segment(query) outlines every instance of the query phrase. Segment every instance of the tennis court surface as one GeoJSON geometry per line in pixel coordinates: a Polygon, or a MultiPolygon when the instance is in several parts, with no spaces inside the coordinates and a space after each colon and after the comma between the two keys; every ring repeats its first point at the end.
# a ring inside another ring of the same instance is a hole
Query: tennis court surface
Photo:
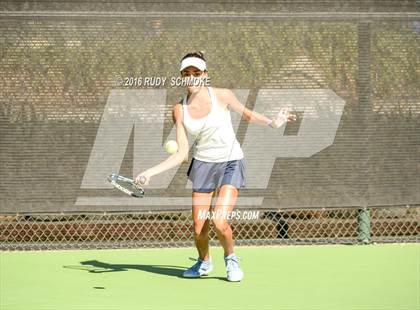
{"type": "Polygon", "coordinates": [[[245,279],[239,283],[226,282],[221,249],[211,249],[215,269],[211,275],[200,279],[181,279],[182,272],[193,263],[187,257],[195,257],[195,250],[191,248],[150,249],[22,252],[0,252],[0,310],[31,309],[207,309],[376,309],[419,309],[420,305],[420,244],[378,244],[361,246],[354,245],[262,247],[237,247],[236,252],[242,259],[241,264],[245,273],[245,279]]]}

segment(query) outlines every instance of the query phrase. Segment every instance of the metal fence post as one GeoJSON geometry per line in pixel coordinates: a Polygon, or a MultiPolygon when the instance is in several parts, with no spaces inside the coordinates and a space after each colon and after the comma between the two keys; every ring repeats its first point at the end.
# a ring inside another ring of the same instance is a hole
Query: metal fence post
{"type": "Polygon", "coordinates": [[[364,244],[370,244],[371,242],[370,227],[370,213],[368,209],[364,208],[365,209],[360,209],[359,208],[357,217],[358,225],[358,242],[364,244]]]}

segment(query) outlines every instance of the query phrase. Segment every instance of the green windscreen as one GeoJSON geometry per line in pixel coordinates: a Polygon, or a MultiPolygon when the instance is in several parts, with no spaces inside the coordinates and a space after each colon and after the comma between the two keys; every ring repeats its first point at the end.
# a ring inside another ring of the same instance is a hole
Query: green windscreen
{"type": "Polygon", "coordinates": [[[103,171],[117,172],[129,177],[166,158],[162,146],[168,138],[173,138],[172,106],[185,95],[185,88],[170,85],[170,79],[179,77],[179,61],[190,50],[204,50],[212,86],[232,89],[245,106],[272,118],[282,106],[291,106],[298,116],[298,121],[277,130],[249,123],[232,110],[237,138],[242,145],[247,163],[247,187],[240,192],[241,206],[276,208],[353,207],[420,204],[419,177],[420,114],[419,83],[420,28],[415,2],[391,2],[395,6],[369,6],[355,1],[343,8],[340,1],[324,1],[322,6],[309,1],[292,4],[287,1],[270,2],[260,6],[243,2],[225,4],[186,3],[181,1],[166,4],[115,2],[87,3],[31,2],[26,6],[18,2],[1,3],[0,30],[0,212],[81,211],[187,208],[191,193],[186,174],[193,154],[191,149],[189,160],[171,171],[152,187],[147,189],[144,199],[129,198],[109,187],[102,172],[95,174],[99,162],[103,171]],[[133,85],[133,81],[148,77],[168,78],[165,85],[133,85]],[[118,145],[107,138],[107,129],[118,136],[118,145]],[[114,96],[122,96],[119,105],[112,106],[114,96]],[[140,130],[144,125],[149,131],[140,130]]]}

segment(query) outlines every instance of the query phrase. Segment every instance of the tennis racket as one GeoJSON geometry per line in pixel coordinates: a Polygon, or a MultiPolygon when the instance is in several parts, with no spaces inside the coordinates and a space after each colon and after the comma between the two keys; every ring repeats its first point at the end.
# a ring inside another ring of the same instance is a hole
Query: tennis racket
{"type": "Polygon", "coordinates": [[[108,176],[107,180],[117,189],[133,197],[140,198],[144,197],[145,193],[144,189],[138,184],[136,183],[131,179],[120,175],[116,173],[114,173],[109,176],[108,176]]]}

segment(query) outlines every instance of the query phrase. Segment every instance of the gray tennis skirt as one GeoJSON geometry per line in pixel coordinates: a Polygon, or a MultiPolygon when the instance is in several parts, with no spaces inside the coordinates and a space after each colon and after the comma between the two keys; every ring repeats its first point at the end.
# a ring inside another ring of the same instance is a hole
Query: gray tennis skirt
{"type": "Polygon", "coordinates": [[[193,191],[198,192],[213,192],[217,187],[221,187],[222,185],[229,184],[239,189],[245,187],[245,167],[246,169],[245,159],[235,160],[223,162],[206,162],[193,158],[187,173],[189,179],[193,184],[193,191]]]}

